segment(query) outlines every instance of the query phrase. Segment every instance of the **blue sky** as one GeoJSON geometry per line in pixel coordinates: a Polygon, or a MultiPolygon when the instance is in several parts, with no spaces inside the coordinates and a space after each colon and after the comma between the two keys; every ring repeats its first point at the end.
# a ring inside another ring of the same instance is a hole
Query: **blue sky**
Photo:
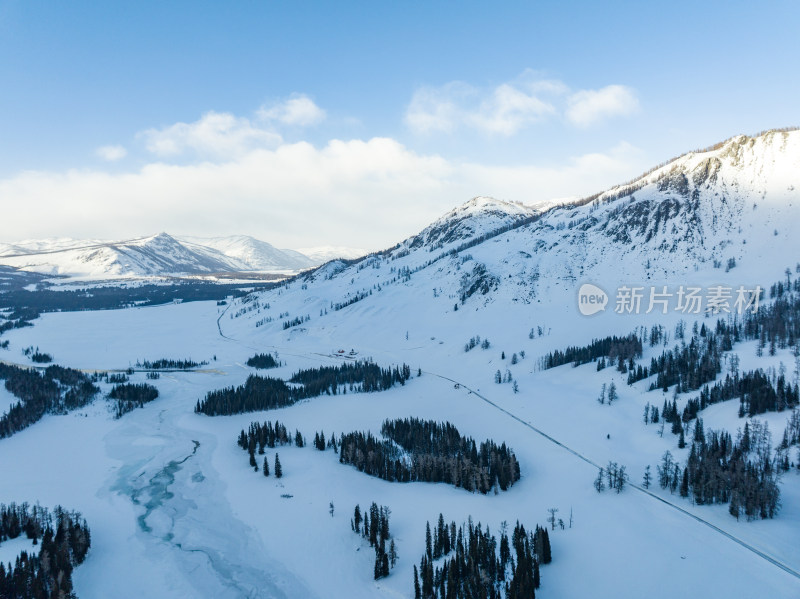
{"type": "Polygon", "coordinates": [[[14,215],[0,223],[0,241],[49,236],[125,237],[161,231],[203,235],[249,233],[285,247],[324,244],[382,247],[412,233],[449,208],[479,193],[524,202],[585,195],[627,179],[671,156],[739,134],[798,124],[800,5],[795,2],[607,3],[585,2],[359,2],[220,2],[53,3],[0,0],[0,199],[14,215]]]}

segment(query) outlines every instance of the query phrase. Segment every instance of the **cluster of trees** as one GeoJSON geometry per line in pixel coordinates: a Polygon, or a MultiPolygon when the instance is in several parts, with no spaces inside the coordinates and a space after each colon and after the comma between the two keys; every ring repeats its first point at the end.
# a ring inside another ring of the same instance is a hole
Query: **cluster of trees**
{"type": "Polygon", "coordinates": [[[268,353],[258,353],[251,357],[246,362],[247,366],[253,367],[259,369],[268,369],[281,366],[281,363],[272,355],[268,353]]]}
{"type": "Polygon", "coordinates": [[[490,348],[491,344],[489,340],[484,337],[483,341],[479,335],[474,336],[465,344],[464,351],[468,352],[476,347],[480,347],[480,348],[485,350],[490,348]]]}
{"type": "Polygon", "coordinates": [[[713,381],[722,370],[722,354],[731,349],[734,341],[729,330],[722,330],[718,335],[710,331],[703,324],[698,334],[693,335],[687,345],[684,341],[670,350],[664,351],[661,356],[652,358],[650,367],[632,379],[629,375],[629,382],[637,382],[639,376],[646,377],[655,375],[656,379],[650,384],[650,390],[660,389],[667,391],[670,386],[677,385],[678,392],[686,392],[699,389],[703,384],[713,381]]]}
{"type": "Polygon", "coordinates": [[[791,270],[786,268],[786,281],[777,282],[770,287],[770,296],[773,301],[767,305],[759,305],[757,312],[747,311],[740,319],[733,319],[728,325],[735,327],[735,331],[742,339],[759,340],[759,352],[768,346],[770,355],[774,355],[776,348],[783,348],[796,345],[800,339],[800,278],[791,279],[791,270]]]}
{"type": "Polygon", "coordinates": [[[494,487],[505,491],[520,478],[520,469],[514,453],[504,443],[499,446],[492,440],[485,441],[478,446],[472,438],[461,436],[456,427],[449,422],[441,423],[410,418],[383,422],[381,433],[390,440],[380,440],[370,433],[354,432],[342,436],[340,442],[340,462],[353,465],[361,471],[388,481],[408,482],[412,481],[443,482],[471,491],[477,491],[486,494],[494,487]]]}
{"type": "Polygon", "coordinates": [[[303,317],[298,316],[293,319],[287,320],[283,322],[283,329],[286,330],[292,327],[297,326],[306,322],[310,320],[310,315],[307,315],[303,317]]]}
{"type": "Polygon", "coordinates": [[[145,403],[148,403],[156,399],[160,395],[156,387],[146,383],[122,383],[114,386],[109,394],[109,398],[116,400],[116,418],[120,418],[125,414],[137,408],[143,407],[145,403]]]}
{"type": "Polygon", "coordinates": [[[44,363],[52,363],[53,359],[52,355],[44,352],[37,351],[36,351],[30,355],[30,359],[35,363],[43,364],[44,363]]]}
{"type": "Polygon", "coordinates": [[[702,389],[698,398],[688,401],[692,404],[688,420],[709,405],[738,397],[740,401],[739,417],[750,417],[770,411],[782,411],[796,407],[800,402],[800,391],[797,384],[792,385],[786,381],[785,375],[781,374],[776,377],[774,384],[763,370],[759,369],[741,374],[737,373],[726,375],[725,379],[716,383],[711,388],[707,385],[702,389]]]}
{"type": "Polygon", "coordinates": [[[87,405],[100,390],[89,377],[79,371],[55,365],[51,365],[42,371],[17,367],[12,365],[0,364],[0,380],[5,380],[6,389],[20,399],[0,418],[0,438],[7,437],[35,423],[47,413],[61,414],[87,405]]]}
{"type": "Polygon", "coordinates": [[[609,461],[608,465],[604,468],[600,468],[594,482],[594,487],[598,493],[603,492],[606,488],[615,490],[618,494],[622,492],[628,479],[625,466],[621,466],[615,462],[609,461]]]}
{"type": "MultiPolygon", "coordinates": [[[[380,579],[389,576],[390,568],[394,568],[398,557],[395,543],[390,534],[389,521],[391,510],[386,506],[378,506],[374,501],[368,510],[362,511],[359,505],[355,505],[353,518],[351,520],[351,529],[357,534],[361,534],[375,550],[374,579],[380,579]]],[[[331,514],[333,508],[331,503],[331,514]]]]}
{"type": "Polygon", "coordinates": [[[89,549],[91,540],[88,526],[79,513],[66,511],[57,506],[53,513],[38,506],[0,504],[0,543],[9,539],[14,539],[24,534],[40,547],[38,556],[23,551],[13,564],[9,563],[7,567],[0,562],[0,596],[4,599],[31,599],[74,598],[72,575],[74,568],[83,562],[89,549]]]}
{"type": "Polygon", "coordinates": [[[290,382],[299,384],[291,387],[282,380],[254,375],[249,376],[244,385],[225,388],[208,392],[205,399],[197,401],[195,412],[211,416],[226,415],[286,407],[304,399],[325,394],[347,393],[348,387],[351,392],[369,392],[389,389],[396,383],[404,384],[410,378],[411,370],[405,363],[402,367],[382,368],[370,361],[347,362],[340,365],[301,370],[291,377],[290,382]]]}
{"type": "MultiPolygon", "coordinates": [[[[272,448],[279,446],[288,445],[293,442],[293,438],[289,434],[285,425],[276,420],[274,423],[267,421],[262,423],[256,422],[252,422],[246,432],[244,428],[240,433],[237,443],[241,448],[253,455],[256,451],[260,454],[264,454],[265,447],[272,448]]],[[[297,430],[294,438],[295,442],[300,437],[301,442],[298,446],[302,447],[302,435],[297,430]]]]}
{"type": "Polygon", "coordinates": [[[623,363],[636,358],[640,358],[642,354],[642,341],[633,333],[632,333],[624,337],[612,336],[593,340],[589,345],[581,347],[568,347],[564,350],[556,350],[546,355],[540,359],[540,368],[545,369],[552,368],[571,363],[575,366],[585,364],[601,358],[606,359],[612,362],[617,361],[623,363]]]}
{"type": "Polygon", "coordinates": [[[531,534],[518,521],[509,540],[506,523],[502,524],[499,543],[488,527],[484,530],[480,523],[474,526],[470,517],[467,527],[463,525],[456,530],[455,521],[447,526],[441,513],[438,524],[432,536],[430,522],[426,526],[426,550],[421,559],[419,569],[414,565],[414,599],[434,599],[438,597],[462,599],[479,597],[489,599],[533,599],[540,584],[540,565],[551,562],[551,549],[547,529],[537,526],[531,534]],[[443,556],[444,560],[440,566],[435,565],[443,556]]]}
{"type": "Polygon", "coordinates": [[[324,394],[336,394],[338,386],[344,386],[344,393],[348,387],[351,392],[369,392],[386,390],[397,384],[404,385],[411,375],[410,367],[405,364],[391,368],[382,368],[370,360],[346,362],[336,366],[326,366],[301,370],[296,373],[291,377],[290,382],[302,384],[305,391],[309,397],[324,394]]]}
{"type": "MultiPolygon", "coordinates": [[[[274,448],[278,446],[290,445],[293,441],[299,447],[304,447],[304,441],[300,432],[296,431],[294,438],[290,436],[285,426],[277,420],[273,423],[268,421],[262,423],[252,422],[247,431],[241,430],[237,443],[242,449],[248,452],[250,466],[258,473],[259,467],[256,458],[256,453],[263,456],[266,448],[274,448]]],[[[281,478],[283,473],[278,453],[276,452],[274,462],[274,474],[276,478],[281,478]]],[[[265,477],[270,475],[268,459],[265,454],[262,462],[261,471],[265,477]]]]}
{"type": "Polygon", "coordinates": [[[147,370],[186,370],[209,364],[207,361],[196,362],[190,359],[166,359],[162,358],[154,361],[150,361],[146,360],[137,362],[135,367],[147,370]]]}
{"type": "Polygon", "coordinates": [[[338,311],[347,307],[372,295],[372,290],[365,291],[363,290],[355,294],[340,302],[331,302],[331,310],[338,311]]]}
{"type": "Polygon", "coordinates": [[[202,413],[210,416],[227,415],[280,408],[291,405],[302,398],[301,390],[291,388],[282,380],[266,377],[250,375],[244,384],[236,387],[229,387],[208,392],[203,400],[198,400],[195,409],[195,413],[202,413]]]}
{"type": "Polygon", "coordinates": [[[319,451],[324,451],[328,448],[332,448],[336,454],[338,451],[338,443],[335,434],[332,434],[326,442],[324,431],[319,431],[321,432],[315,433],[315,437],[312,445],[319,451]]]}
{"type": "Polygon", "coordinates": [[[747,422],[735,441],[726,431],[703,431],[702,420],[698,420],[686,466],[682,469],[675,461],[669,451],[665,452],[661,462],[657,467],[659,485],[673,492],[678,491],[682,497],[691,497],[696,504],[729,504],[729,512],[738,519],[743,514],[750,520],[758,518],[772,518],[778,512],[780,495],[778,484],[778,474],[782,466],[778,457],[773,457],[770,434],[767,425],[755,421],[747,422]]]}

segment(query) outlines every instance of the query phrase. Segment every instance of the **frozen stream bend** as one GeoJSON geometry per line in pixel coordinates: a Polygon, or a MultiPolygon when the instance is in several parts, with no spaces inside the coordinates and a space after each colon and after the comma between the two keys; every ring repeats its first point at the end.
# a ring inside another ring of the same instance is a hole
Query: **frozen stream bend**
{"type": "Polygon", "coordinates": [[[129,498],[138,511],[136,538],[143,544],[148,555],[165,560],[175,584],[174,589],[165,589],[164,596],[187,596],[187,589],[194,589],[195,597],[236,598],[282,598],[301,595],[312,598],[312,593],[280,564],[268,559],[261,540],[251,528],[235,517],[225,497],[225,487],[210,461],[217,442],[213,436],[186,427],[185,405],[171,405],[159,411],[137,410],[120,420],[121,426],[104,439],[109,455],[123,462],[109,480],[107,492],[129,498]]]}

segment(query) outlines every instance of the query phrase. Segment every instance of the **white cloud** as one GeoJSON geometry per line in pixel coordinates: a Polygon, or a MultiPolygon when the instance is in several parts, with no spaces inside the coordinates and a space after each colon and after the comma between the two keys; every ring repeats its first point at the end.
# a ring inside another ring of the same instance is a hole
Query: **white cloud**
{"type": "Polygon", "coordinates": [[[489,99],[483,101],[478,110],[467,115],[467,120],[477,128],[487,132],[511,136],[527,125],[534,123],[549,115],[555,113],[555,107],[533,95],[520,90],[508,84],[503,84],[496,88],[489,99]]]}
{"type": "Polygon", "coordinates": [[[258,112],[258,116],[265,121],[276,121],[285,125],[296,126],[308,126],[320,123],[326,118],[326,112],[314,103],[314,101],[307,96],[302,94],[295,94],[286,100],[261,107],[258,112]]]}
{"type": "Polygon", "coordinates": [[[479,90],[461,82],[451,82],[439,88],[422,87],[414,93],[405,115],[406,124],[417,133],[451,132],[460,126],[467,126],[490,134],[513,135],[526,126],[554,113],[555,109],[550,103],[538,98],[537,92],[551,93],[553,88],[549,86],[536,87],[526,83],[520,86],[518,82],[505,83],[488,92],[479,90]]]}
{"type": "Polygon", "coordinates": [[[111,162],[117,161],[123,158],[127,155],[127,151],[122,145],[106,145],[108,146],[103,146],[96,149],[95,154],[102,159],[111,162]]]}
{"type": "Polygon", "coordinates": [[[463,82],[451,82],[439,87],[424,86],[415,91],[405,112],[405,123],[414,132],[424,134],[437,133],[452,133],[463,126],[489,134],[511,136],[536,123],[561,115],[571,124],[584,128],[609,117],[630,115],[638,110],[639,105],[634,91],[626,86],[612,85],[596,90],[581,90],[571,93],[569,87],[562,81],[544,78],[538,72],[528,69],[513,80],[489,89],[480,89],[463,82]]]}
{"type": "Polygon", "coordinates": [[[639,108],[639,102],[632,88],[620,85],[610,85],[597,90],[581,90],[571,95],[568,99],[568,106],[566,112],[567,119],[572,123],[581,127],[589,126],[610,117],[625,116],[635,113],[639,108]]]}
{"type": "Polygon", "coordinates": [[[62,236],[97,238],[122,238],[165,230],[176,234],[219,235],[249,231],[283,248],[325,244],[378,248],[387,246],[418,231],[447,210],[478,194],[529,203],[558,197],[586,195],[628,178],[642,167],[634,150],[624,145],[605,153],[576,157],[560,167],[519,166],[501,167],[447,160],[441,156],[416,153],[393,139],[374,138],[367,140],[333,140],[319,148],[305,142],[281,144],[273,148],[253,148],[232,159],[217,163],[206,161],[193,164],[151,163],[136,171],[121,173],[80,170],[61,172],[26,172],[0,181],[0,204],[16,206],[0,224],[0,240],[62,236]]]}
{"type": "Polygon", "coordinates": [[[209,111],[198,120],[192,123],[181,122],[159,129],[152,128],[142,132],[137,136],[145,141],[146,148],[155,155],[163,158],[179,156],[188,152],[204,157],[227,159],[239,156],[258,147],[274,147],[281,143],[282,139],[280,135],[271,129],[258,126],[245,117],[237,117],[231,114],[209,111]]]}
{"type": "Polygon", "coordinates": [[[439,88],[427,87],[422,87],[415,92],[406,111],[405,120],[407,125],[413,130],[419,133],[442,132],[452,132],[463,119],[465,111],[461,106],[467,99],[475,95],[476,91],[468,85],[458,82],[451,82],[439,88]]]}

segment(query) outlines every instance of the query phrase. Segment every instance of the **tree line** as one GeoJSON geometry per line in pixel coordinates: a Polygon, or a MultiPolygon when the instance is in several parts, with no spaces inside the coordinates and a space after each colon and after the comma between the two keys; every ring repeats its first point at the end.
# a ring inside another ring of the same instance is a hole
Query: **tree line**
{"type": "Polygon", "coordinates": [[[571,363],[575,366],[586,364],[600,358],[616,361],[620,360],[626,362],[631,359],[640,358],[643,350],[641,341],[636,334],[632,333],[624,337],[610,336],[600,339],[596,339],[586,346],[570,346],[563,350],[556,350],[547,354],[540,359],[540,368],[548,369],[571,363]]]}
{"type": "Polygon", "coordinates": [[[206,361],[197,362],[190,359],[171,359],[163,358],[152,361],[146,360],[136,362],[136,367],[148,370],[163,370],[167,369],[174,370],[186,370],[203,366],[209,363],[206,361]]]}
{"type": "Polygon", "coordinates": [[[356,361],[339,365],[299,370],[288,380],[296,386],[290,386],[282,380],[254,375],[250,375],[243,385],[208,392],[205,398],[197,402],[195,412],[211,416],[232,414],[281,408],[289,406],[300,400],[326,394],[333,395],[350,392],[368,392],[386,390],[398,383],[402,385],[410,378],[410,369],[407,365],[391,368],[383,368],[370,361],[356,361]]]}
{"type": "Polygon", "coordinates": [[[480,523],[473,525],[472,519],[457,529],[454,521],[448,526],[440,513],[438,524],[432,536],[430,522],[426,523],[426,549],[421,559],[419,569],[414,565],[413,578],[415,599],[433,599],[440,597],[459,599],[483,598],[490,599],[533,599],[540,584],[540,565],[549,563],[552,558],[548,530],[538,526],[530,534],[518,521],[509,540],[505,521],[501,527],[499,543],[488,527],[484,530],[480,523]],[[440,567],[435,564],[443,557],[440,567]]]}
{"type": "Polygon", "coordinates": [[[23,551],[13,564],[9,563],[7,567],[0,562],[0,596],[4,599],[75,599],[72,578],[73,569],[84,561],[91,544],[90,532],[86,522],[79,513],[66,511],[59,506],[52,512],[38,506],[0,504],[0,542],[17,538],[23,534],[40,548],[37,555],[23,551]]]}

